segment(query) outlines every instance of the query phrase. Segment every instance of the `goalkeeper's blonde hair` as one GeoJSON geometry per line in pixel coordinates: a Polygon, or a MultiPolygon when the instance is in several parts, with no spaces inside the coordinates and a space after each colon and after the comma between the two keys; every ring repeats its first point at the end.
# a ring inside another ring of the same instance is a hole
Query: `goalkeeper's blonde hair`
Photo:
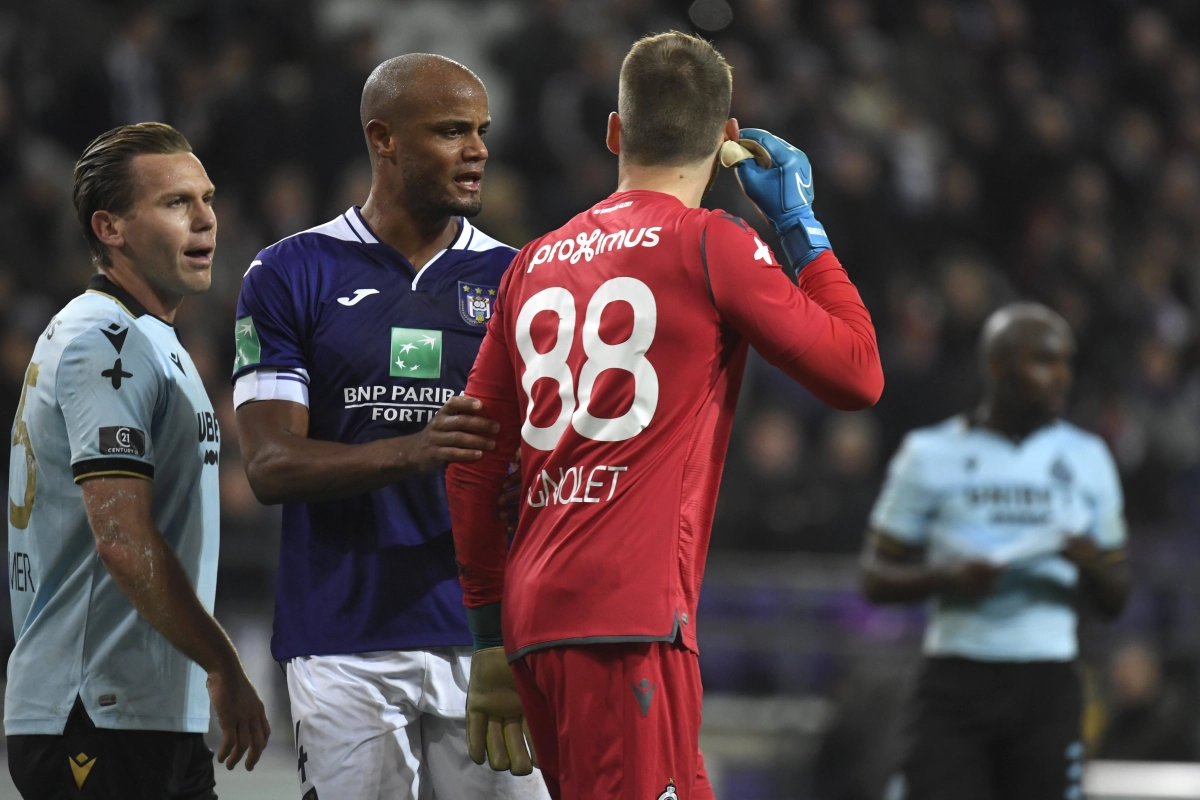
{"type": "Polygon", "coordinates": [[[621,155],[635,164],[674,166],[694,163],[712,155],[720,145],[722,129],[729,116],[732,92],[732,71],[730,65],[711,43],[692,35],[673,31],[643,38],[634,44],[624,60],[620,73],[618,110],[621,120],[621,155]]]}

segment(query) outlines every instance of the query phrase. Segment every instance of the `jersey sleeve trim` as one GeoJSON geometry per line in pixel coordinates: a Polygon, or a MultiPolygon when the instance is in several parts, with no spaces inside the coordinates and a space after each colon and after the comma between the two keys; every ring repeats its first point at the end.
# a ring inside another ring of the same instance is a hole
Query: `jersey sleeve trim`
{"type": "Polygon", "coordinates": [[[134,459],[115,457],[106,457],[83,460],[72,464],[72,471],[74,482],[78,484],[85,479],[106,476],[121,476],[134,477],[152,481],[154,477],[154,466],[134,459]]]}
{"type": "Polygon", "coordinates": [[[289,370],[269,368],[261,368],[246,372],[237,377],[234,384],[234,405],[235,409],[248,402],[270,400],[282,400],[299,403],[309,408],[309,393],[307,372],[303,370],[289,370]]]}

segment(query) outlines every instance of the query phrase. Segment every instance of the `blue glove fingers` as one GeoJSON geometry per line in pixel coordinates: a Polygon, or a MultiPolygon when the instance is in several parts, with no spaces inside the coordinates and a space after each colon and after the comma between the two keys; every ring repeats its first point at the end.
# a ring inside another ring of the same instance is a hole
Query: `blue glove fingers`
{"type": "Polygon", "coordinates": [[[758,143],[763,146],[771,157],[775,167],[789,160],[792,153],[798,152],[785,141],[765,130],[753,128],[741,128],[739,134],[739,138],[749,139],[758,143]]]}
{"type": "MultiPolygon", "coordinates": [[[[753,165],[764,176],[759,181],[774,180],[778,185],[778,204],[764,201],[764,205],[775,206],[769,216],[776,217],[781,214],[798,211],[802,214],[810,210],[814,197],[811,165],[806,154],[782,139],[764,130],[749,128],[741,130],[740,137],[757,142],[772,156],[773,168],[766,170],[753,165]]],[[[745,169],[749,170],[748,160],[738,164],[739,175],[745,169]]],[[[768,187],[762,186],[763,191],[768,187]]]]}

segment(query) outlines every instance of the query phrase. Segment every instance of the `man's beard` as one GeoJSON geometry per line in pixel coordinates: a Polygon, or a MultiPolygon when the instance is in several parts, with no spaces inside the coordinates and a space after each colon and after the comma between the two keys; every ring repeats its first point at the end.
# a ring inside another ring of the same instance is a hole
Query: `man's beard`
{"type": "Polygon", "coordinates": [[[479,214],[482,208],[482,200],[480,196],[469,199],[457,199],[450,194],[446,187],[432,171],[423,167],[420,162],[406,160],[404,164],[404,185],[405,205],[414,216],[432,219],[437,219],[449,216],[473,217],[479,214]]]}

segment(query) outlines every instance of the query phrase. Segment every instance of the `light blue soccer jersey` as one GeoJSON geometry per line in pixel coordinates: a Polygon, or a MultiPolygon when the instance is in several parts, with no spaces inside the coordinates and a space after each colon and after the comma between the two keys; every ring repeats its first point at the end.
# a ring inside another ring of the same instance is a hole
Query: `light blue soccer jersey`
{"type": "Polygon", "coordinates": [[[1123,547],[1126,539],[1122,494],[1117,471],[1104,441],[1066,422],[1054,422],[1018,443],[960,417],[909,434],[890,465],[887,480],[871,516],[872,527],[901,542],[926,548],[930,564],[976,557],[1007,566],[994,593],[975,603],[934,598],[924,644],[926,655],[963,657],[992,661],[1072,660],[1077,654],[1076,615],[1072,603],[1079,570],[1059,554],[1068,534],[1089,534],[1105,551],[1123,547]]]}
{"type": "Polygon", "coordinates": [[[153,480],[153,520],[178,557],[206,608],[213,608],[219,540],[218,458],[220,444],[216,419],[198,372],[170,325],[148,314],[132,297],[102,276],[95,276],[87,292],[70,302],[52,321],[35,346],[11,439],[8,528],[10,587],[16,644],[9,663],[4,718],[6,734],[61,734],[77,694],[98,728],[205,732],[209,725],[209,706],[204,671],[175,648],[137,613],[98,557],[78,483],[91,476],[122,475],[153,480]]]}

